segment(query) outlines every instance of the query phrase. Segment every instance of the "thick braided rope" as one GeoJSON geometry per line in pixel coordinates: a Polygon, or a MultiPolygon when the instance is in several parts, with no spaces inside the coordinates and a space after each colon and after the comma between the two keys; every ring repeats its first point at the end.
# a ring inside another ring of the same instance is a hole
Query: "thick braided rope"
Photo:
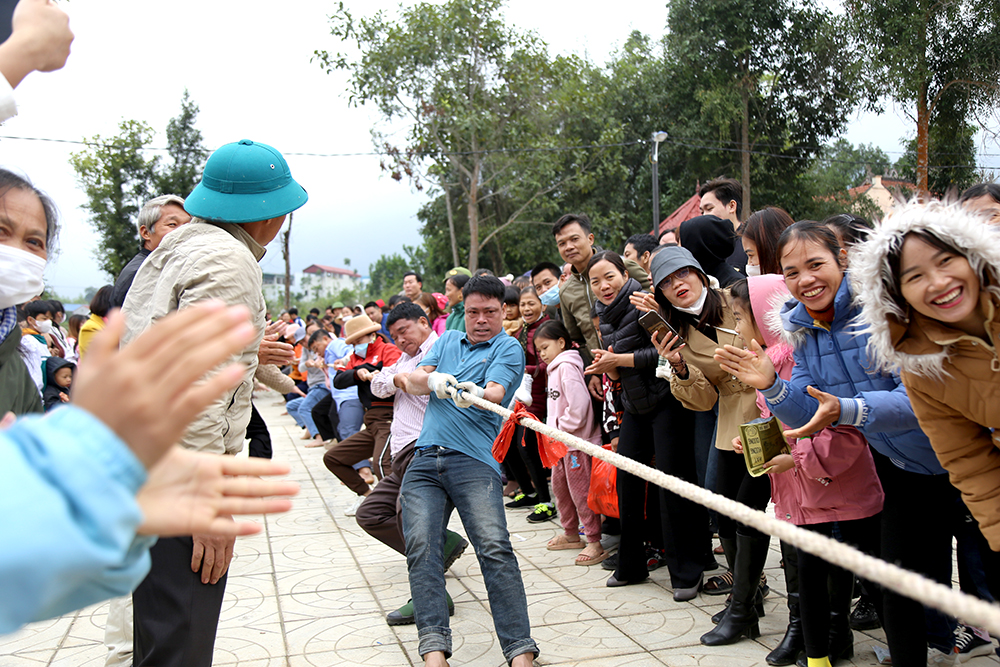
{"type": "MultiPolygon", "coordinates": [[[[521,418],[522,425],[607,462],[622,470],[666,489],[680,496],[728,516],[761,532],[768,534],[903,595],[971,624],[985,628],[994,634],[1000,634],[1000,607],[971,596],[879,559],[863,553],[851,546],[783,521],[678,478],[649,467],[530,418],[521,418]]],[[[481,408],[495,413],[507,420],[513,412],[463,390],[463,398],[481,408]]],[[[458,393],[449,386],[448,392],[454,397],[458,393]]]]}

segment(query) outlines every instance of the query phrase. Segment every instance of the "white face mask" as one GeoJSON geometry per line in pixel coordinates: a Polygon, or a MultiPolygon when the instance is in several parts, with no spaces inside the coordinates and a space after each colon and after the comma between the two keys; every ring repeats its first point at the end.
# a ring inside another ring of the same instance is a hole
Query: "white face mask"
{"type": "Polygon", "coordinates": [[[0,244],[0,309],[4,309],[15,305],[24,303],[41,294],[44,288],[43,275],[46,264],[46,260],[26,251],[9,246],[0,244]]]}
{"type": "Polygon", "coordinates": [[[36,324],[34,328],[39,334],[50,334],[52,331],[52,325],[53,323],[49,320],[36,320],[36,324]]]}
{"type": "Polygon", "coordinates": [[[745,268],[745,274],[749,277],[753,277],[760,276],[760,269],[759,265],[755,265],[747,264],[745,268]]]}

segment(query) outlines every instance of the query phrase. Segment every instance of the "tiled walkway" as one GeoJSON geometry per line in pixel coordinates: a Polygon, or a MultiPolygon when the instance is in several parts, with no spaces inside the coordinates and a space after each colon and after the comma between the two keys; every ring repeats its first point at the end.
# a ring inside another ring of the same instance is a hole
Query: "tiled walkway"
{"type": "MultiPolygon", "coordinates": [[[[281,667],[359,665],[405,666],[422,664],[417,653],[417,634],[414,626],[388,627],[382,617],[409,598],[405,560],[364,533],[344,511],[354,496],[322,466],[322,449],[304,449],[297,429],[268,392],[255,400],[271,430],[276,458],[292,462],[292,477],[303,486],[292,512],[263,520],[267,529],[257,536],[238,539],[216,645],[215,664],[245,667],[281,667]]],[[[666,571],[653,571],[650,584],[611,589],[603,585],[609,573],[599,567],[574,566],[574,551],[548,552],[544,544],[561,529],[555,522],[532,525],[525,520],[526,512],[508,510],[508,522],[527,592],[533,635],[542,650],[538,665],[651,667],[663,665],[748,666],[765,665],[764,656],[781,639],[786,618],[777,544],[773,545],[767,573],[772,590],[761,625],[762,638],[719,648],[702,647],[698,637],[713,627],[709,617],[720,609],[724,598],[703,595],[692,603],[674,603],[666,571]]],[[[0,667],[52,665],[97,667],[104,664],[103,628],[107,609],[106,603],[51,621],[34,624],[13,635],[0,639],[0,667]]],[[[480,568],[470,548],[451,569],[446,581],[457,608],[451,622],[455,637],[454,666],[497,667],[505,664],[494,633],[480,568]]],[[[857,634],[855,665],[875,665],[872,645],[883,638],[881,631],[857,634]]],[[[973,667],[986,667],[996,660],[989,656],[965,663],[973,667]]],[[[452,528],[462,531],[456,515],[452,528]]]]}

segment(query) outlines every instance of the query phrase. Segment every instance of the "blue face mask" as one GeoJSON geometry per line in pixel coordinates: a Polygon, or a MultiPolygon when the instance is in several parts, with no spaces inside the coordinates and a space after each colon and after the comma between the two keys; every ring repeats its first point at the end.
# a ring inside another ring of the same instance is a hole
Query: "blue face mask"
{"type": "Polygon", "coordinates": [[[560,304],[559,285],[557,284],[552,286],[549,290],[540,295],[540,300],[543,305],[548,306],[554,306],[560,304]]]}
{"type": "Polygon", "coordinates": [[[370,343],[366,343],[364,344],[360,344],[354,345],[354,352],[357,356],[361,358],[365,358],[367,353],[367,349],[370,343]]]}

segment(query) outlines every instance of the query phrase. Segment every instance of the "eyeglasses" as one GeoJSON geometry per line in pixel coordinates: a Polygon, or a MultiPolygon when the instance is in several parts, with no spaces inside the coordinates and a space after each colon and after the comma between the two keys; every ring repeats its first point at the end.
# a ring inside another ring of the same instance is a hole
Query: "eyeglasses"
{"type": "Polygon", "coordinates": [[[682,281],[688,278],[691,272],[691,267],[685,267],[671,274],[663,280],[660,283],[661,288],[669,287],[675,280],[682,281]]]}

